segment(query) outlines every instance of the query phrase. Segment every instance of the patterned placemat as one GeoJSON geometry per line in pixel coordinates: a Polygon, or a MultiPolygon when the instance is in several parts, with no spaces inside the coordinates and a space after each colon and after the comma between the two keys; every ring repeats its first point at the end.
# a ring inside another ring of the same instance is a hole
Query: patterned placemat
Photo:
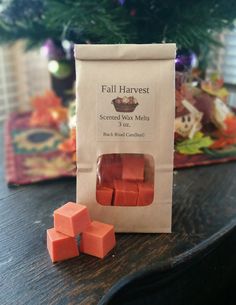
{"type": "Polygon", "coordinates": [[[225,163],[227,162],[236,160],[236,149],[235,145],[232,149],[232,147],[228,147],[223,150],[223,148],[221,152],[215,152],[215,154],[212,152],[207,152],[207,151],[201,154],[191,155],[185,155],[175,152],[174,157],[174,168],[176,169],[187,168],[197,166],[225,163]]]}
{"type": "Polygon", "coordinates": [[[5,155],[6,175],[6,179],[9,184],[27,184],[39,181],[68,176],[75,176],[75,167],[70,156],[62,152],[58,148],[58,146],[64,139],[63,135],[57,130],[52,128],[39,127],[35,128],[31,127],[29,123],[30,113],[13,113],[8,119],[5,124],[5,155]]]}

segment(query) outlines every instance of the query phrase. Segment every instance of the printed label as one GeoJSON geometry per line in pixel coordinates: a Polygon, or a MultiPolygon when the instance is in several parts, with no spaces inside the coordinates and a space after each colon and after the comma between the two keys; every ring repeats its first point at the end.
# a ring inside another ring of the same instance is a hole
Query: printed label
{"type": "Polygon", "coordinates": [[[140,84],[136,85],[120,84],[102,84],[97,87],[97,139],[101,141],[150,141],[153,139],[155,106],[155,97],[154,86],[140,84]]]}

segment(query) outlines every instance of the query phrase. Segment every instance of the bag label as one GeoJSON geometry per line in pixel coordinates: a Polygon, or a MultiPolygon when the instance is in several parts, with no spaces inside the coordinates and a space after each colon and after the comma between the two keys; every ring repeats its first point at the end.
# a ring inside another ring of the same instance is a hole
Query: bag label
{"type": "Polygon", "coordinates": [[[154,86],[139,84],[101,84],[97,86],[97,119],[96,117],[97,125],[97,140],[102,141],[149,141],[153,140],[154,128],[155,102],[155,95],[154,86]]]}

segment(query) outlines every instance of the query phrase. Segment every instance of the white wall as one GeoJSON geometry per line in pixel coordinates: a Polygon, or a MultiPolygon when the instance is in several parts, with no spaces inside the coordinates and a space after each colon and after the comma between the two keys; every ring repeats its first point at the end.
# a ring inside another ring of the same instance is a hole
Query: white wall
{"type": "Polygon", "coordinates": [[[50,79],[47,67],[47,60],[40,55],[40,51],[36,50],[28,52],[24,52],[24,44],[20,42],[10,46],[1,46],[0,49],[0,120],[3,120],[9,112],[17,110],[20,111],[24,111],[29,110],[31,106],[30,99],[33,95],[43,93],[45,90],[50,88],[50,79]]]}

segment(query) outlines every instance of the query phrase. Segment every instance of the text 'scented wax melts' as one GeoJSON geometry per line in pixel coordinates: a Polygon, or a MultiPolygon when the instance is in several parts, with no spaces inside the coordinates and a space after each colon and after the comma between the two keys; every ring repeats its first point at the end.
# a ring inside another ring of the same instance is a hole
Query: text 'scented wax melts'
{"type": "Polygon", "coordinates": [[[49,253],[52,262],[57,262],[61,261],[78,256],[79,254],[77,243],[75,238],[73,237],[68,236],[56,231],[55,228],[52,228],[47,230],[47,246],[49,253]]]}
{"type": "Polygon", "coordinates": [[[107,253],[113,249],[116,243],[114,231],[114,226],[112,225],[106,224],[96,221],[92,221],[91,225],[82,233],[80,243],[80,251],[83,253],[87,254],[101,258],[105,257],[107,253]]]}
{"type": "Polygon", "coordinates": [[[115,232],[165,233],[171,232],[174,131],[175,107],[175,70],[176,44],[154,44],[87,44],[75,45],[76,73],[76,98],[77,114],[76,118],[77,158],[77,202],[84,202],[87,206],[93,219],[106,223],[114,224],[115,232]],[[100,190],[100,186],[109,185],[110,190],[100,190]],[[153,187],[145,183],[152,183],[153,187]]]}
{"type": "Polygon", "coordinates": [[[73,203],[74,202],[68,202],[66,204],[54,211],[54,226],[56,230],[69,236],[76,236],[82,232],[90,223],[90,218],[87,207],[85,205],[73,203]]]}

